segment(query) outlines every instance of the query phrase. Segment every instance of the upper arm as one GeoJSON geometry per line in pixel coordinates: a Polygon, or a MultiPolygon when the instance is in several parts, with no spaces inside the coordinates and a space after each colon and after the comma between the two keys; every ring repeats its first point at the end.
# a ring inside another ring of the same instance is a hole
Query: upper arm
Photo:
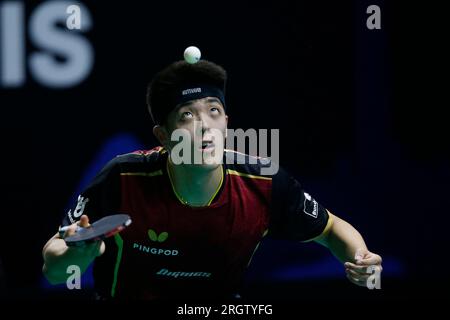
{"type": "Polygon", "coordinates": [[[284,170],[280,169],[278,174],[273,178],[272,193],[272,207],[271,222],[269,226],[269,235],[275,238],[302,241],[310,241],[321,235],[325,231],[327,232],[332,224],[332,219],[330,220],[329,212],[315,200],[312,196],[305,192],[299,182],[291,176],[287,174],[284,170]]]}
{"type": "Polygon", "coordinates": [[[62,224],[64,226],[72,224],[78,221],[83,214],[88,215],[91,221],[94,221],[117,210],[119,205],[120,173],[117,162],[113,159],[101,170],[87,187],[82,191],[77,200],[71,207],[65,215],[62,224]]]}

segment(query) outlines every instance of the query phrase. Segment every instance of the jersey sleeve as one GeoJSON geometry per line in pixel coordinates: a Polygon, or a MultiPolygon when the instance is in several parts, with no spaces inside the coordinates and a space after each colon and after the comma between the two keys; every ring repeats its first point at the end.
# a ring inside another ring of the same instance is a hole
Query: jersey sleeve
{"type": "Polygon", "coordinates": [[[272,188],[272,198],[271,217],[268,236],[278,239],[305,241],[311,240],[322,234],[331,224],[331,219],[327,210],[305,191],[296,179],[280,168],[277,174],[273,177],[272,188]]]}
{"type": "Polygon", "coordinates": [[[99,172],[88,186],[81,193],[76,201],[63,217],[62,226],[66,226],[77,222],[83,214],[87,215],[91,222],[95,221],[107,215],[116,214],[120,204],[120,175],[119,164],[113,159],[99,172]]]}

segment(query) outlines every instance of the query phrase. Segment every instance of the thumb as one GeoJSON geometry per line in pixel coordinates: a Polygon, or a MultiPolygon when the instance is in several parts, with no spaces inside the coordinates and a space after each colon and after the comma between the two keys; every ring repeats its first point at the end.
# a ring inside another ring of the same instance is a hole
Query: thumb
{"type": "Polygon", "coordinates": [[[360,248],[356,250],[354,259],[356,260],[354,261],[362,260],[366,254],[367,252],[367,250],[363,248],[360,248]]]}
{"type": "Polygon", "coordinates": [[[86,228],[90,226],[89,221],[89,219],[87,215],[83,215],[80,217],[79,226],[85,228],[86,228]]]}

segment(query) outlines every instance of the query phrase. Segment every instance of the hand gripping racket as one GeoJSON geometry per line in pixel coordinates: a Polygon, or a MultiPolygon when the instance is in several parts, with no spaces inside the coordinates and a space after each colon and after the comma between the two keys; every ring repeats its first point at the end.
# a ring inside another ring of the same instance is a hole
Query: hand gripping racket
{"type": "MultiPolygon", "coordinates": [[[[82,246],[89,243],[107,238],[112,236],[121,231],[132,223],[131,219],[129,215],[123,214],[117,214],[108,216],[102,218],[93,223],[87,228],[77,227],[77,232],[73,235],[63,238],[68,246],[82,246]]],[[[59,232],[63,234],[69,228],[68,226],[60,228],[59,232]]]]}

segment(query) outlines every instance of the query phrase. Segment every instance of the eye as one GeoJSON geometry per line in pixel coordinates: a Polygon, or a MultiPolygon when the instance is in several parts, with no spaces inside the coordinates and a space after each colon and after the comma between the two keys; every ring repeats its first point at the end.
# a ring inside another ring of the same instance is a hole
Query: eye
{"type": "Polygon", "coordinates": [[[187,112],[183,112],[181,115],[181,118],[182,120],[192,118],[193,116],[194,115],[190,112],[186,111],[187,112]]]}
{"type": "Polygon", "coordinates": [[[213,113],[220,113],[220,111],[217,107],[213,107],[209,110],[213,113]]]}

